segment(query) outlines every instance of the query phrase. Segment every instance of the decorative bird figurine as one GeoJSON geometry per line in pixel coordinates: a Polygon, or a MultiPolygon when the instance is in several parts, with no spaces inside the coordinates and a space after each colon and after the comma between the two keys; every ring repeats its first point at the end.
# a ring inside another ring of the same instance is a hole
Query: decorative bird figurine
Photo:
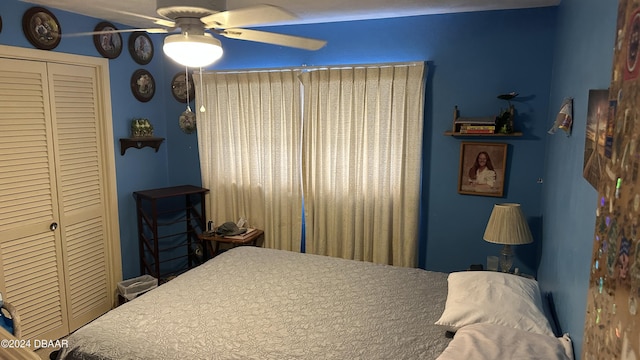
{"type": "Polygon", "coordinates": [[[509,106],[511,106],[510,100],[518,96],[519,94],[515,92],[509,92],[511,93],[502,94],[498,95],[497,98],[508,101],[509,106]]]}
{"type": "Polygon", "coordinates": [[[513,126],[514,109],[511,104],[510,100],[518,96],[518,93],[514,92],[499,95],[496,97],[503,100],[507,100],[508,104],[508,108],[505,110],[501,110],[500,115],[496,118],[496,122],[497,128],[499,133],[508,134],[514,131],[513,126]]]}

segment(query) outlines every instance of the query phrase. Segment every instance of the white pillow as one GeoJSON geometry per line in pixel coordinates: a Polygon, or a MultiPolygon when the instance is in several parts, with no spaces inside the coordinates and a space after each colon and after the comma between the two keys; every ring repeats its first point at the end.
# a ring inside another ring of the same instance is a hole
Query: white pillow
{"type": "Polygon", "coordinates": [[[573,360],[574,356],[572,348],[572,342],[568,335],[558,338],[537,334],[499,325],[484,323],[480,323],[463,327],[457,331],[453,339],[437,360],[453,360],[466,359],[481,360],[508,359],[529,360],[533,359],[548,360],[552,359],[565,360],[573,360]]]}
{"type": "Polygon", "coordinates": [[[445,310],[436,324],[448,326],[455,330],[467,325],[479,323],[493,323],[545,335],[555,336],[543,311],[539,287],[537,281],[512,274],[488,271],[467,271],[452,273],[448,277],[448,294],[445,306],[445,310]]]}

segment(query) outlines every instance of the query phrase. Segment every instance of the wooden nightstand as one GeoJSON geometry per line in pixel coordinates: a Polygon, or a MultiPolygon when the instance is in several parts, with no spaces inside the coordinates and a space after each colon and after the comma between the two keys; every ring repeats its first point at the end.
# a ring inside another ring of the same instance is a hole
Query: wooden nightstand
{"type": "Polygon", "coordinates": [[[221,243],[229,244],[233,247],[238,246],[261,246],[264,239],[264,230],[249,228],[245,234],[233,236],[221,236],[216,234],[215,231],[201,233],[203,234],[198,235],[199,240],[206,246],[211,257],[215,257],[219,252],[221,243]]]}

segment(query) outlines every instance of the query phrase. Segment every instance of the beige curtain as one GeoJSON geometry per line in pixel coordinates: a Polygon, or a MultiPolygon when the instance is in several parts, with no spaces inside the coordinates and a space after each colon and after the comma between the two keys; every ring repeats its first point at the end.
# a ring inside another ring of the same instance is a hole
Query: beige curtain
{"type": "Polygon", "coordinates": [[[372,66],[331,68],[306,72],[301,75],[304,91],[303,178],[306,230],[306,250],[310,253],[410,267],[416,266],[419,211],[425,63],[372,66]]]}
{"type": "Polygon", "coordinates": [[[302,202],[300,178],[300,140],[301,136],[300,105],[300,83],[297,76],[300,72],[289,70],[234,73],[204,73],[201,82],[199,76],[193,76],[197,91],[196,107],[199,149],[203,187],[211,189],[207,199],[208,216],[218,225],[226,221],[237,221],[241,216],[247,219],[248,225],[265,230],[265,247],[296,251],[300,251],[302,202]],[[206,110],[202,113],[198,110],[203,104],[206,110]]]}

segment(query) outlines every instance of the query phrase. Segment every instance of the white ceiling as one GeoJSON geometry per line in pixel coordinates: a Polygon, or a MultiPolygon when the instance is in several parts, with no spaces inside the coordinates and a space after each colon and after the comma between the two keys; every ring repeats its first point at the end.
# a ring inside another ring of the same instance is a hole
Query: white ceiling
{"type": "MultiPolygon", "coordinates": [[[[559,5],[560,0],[268,0],[264,1],[256,0],[228,0],[226,9],[230,10],[265,3],[282,7],[297,15],[300,20],[288,24],[316,23],[398,17],[433,14],[508,9],[518,9],[559,5]]],[[[134,27],[145,28],[154,27],[154,19],[162,19],[155,11],[156,5],[156,0],[21,0],[52,9],[64,10],[134,27]]],[[[175,4],[184,5],[195,1],[200,3],[204,0],[175,0],[175,4]]]]}

